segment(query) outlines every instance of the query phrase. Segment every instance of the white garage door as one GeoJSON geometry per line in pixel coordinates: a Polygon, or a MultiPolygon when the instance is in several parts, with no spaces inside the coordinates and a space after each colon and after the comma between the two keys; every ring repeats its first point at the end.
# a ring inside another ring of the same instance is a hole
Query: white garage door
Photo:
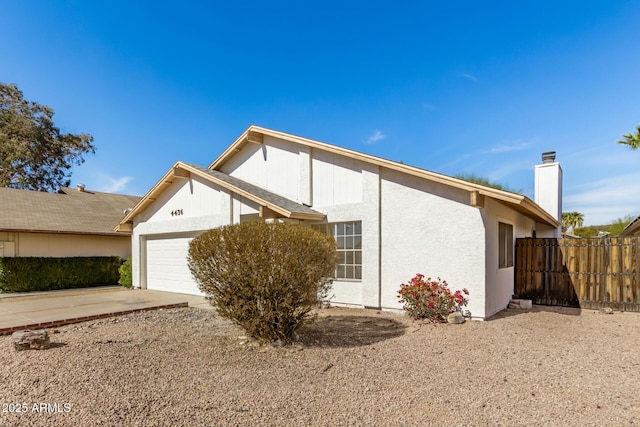
{"type": "Polygon", "coordinates": [[[146,246],[147,266],[147,289],[197,295],[202,295],[191,275],[187,264],[188,244],[195,236],[181,236],[166,238],[148,238],[146,246]]]}

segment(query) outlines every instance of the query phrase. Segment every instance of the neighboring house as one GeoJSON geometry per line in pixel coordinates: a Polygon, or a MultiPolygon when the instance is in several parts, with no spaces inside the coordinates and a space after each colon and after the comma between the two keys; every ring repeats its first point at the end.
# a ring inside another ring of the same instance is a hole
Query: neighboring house
{"type": "Polygon", "coordinates": [[[623,237],[640,236],[640,217],[638,217],[625,227],[622,233],[620,233],[618,237],[623,237]]]}
{"type": "Polygon", "coordinates": [[[560,232],[562,168],[549,155],[536,169],[536,195],[553,215],[525,196],[480,185],[320,142],[252,125],[207,168],[178,161],[122,220],[116,230],[132,233],[133,282],[135,287],[195,294],[201,294],[190,275],[187,263],[188,242],[204,230],[233,223],[258,220],[293,221],[331,234],[336,238],[339,255],[331,296],[332,304],[383,309],[400,309],[397,294],[400,285],[418,273],[447,280],[452,289],[467,288],[470,292],[469,309],[474,317],[484,319],[505,308],[511,299],[514,287],[514,242],[516,237],[558,237],[560,232]]]}
{"type": "Polygon", "coordinates": [[[114,228],[125,214],[125,210],[131,208],[140,201],[141,197],[88,191],[81,184],[77,190],[63,188],[57,193],[51,193],[5,188],[0,188],[0,198],[2,209],[0,216],[0,257],[64,257],[109,256],[129,257],[131,253],[131,234],[114,232],[114,228]]]}

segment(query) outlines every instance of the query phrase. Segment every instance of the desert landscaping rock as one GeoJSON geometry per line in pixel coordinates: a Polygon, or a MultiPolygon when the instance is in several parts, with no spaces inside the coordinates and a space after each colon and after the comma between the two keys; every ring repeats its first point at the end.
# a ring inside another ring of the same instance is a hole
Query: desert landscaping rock
{"type": "Polygon", "coordinates": [[[14,332],[11,337],[11,340],[16,350],[27,350],[31,349],[36,350],[44,350],[50,348],[50,340],[48,332],[45,330],[25,330],[14,332]]]}
{"type": "Polygon", "coordinates": [[[0,413],[0,425],[31,426],[233,426],[237,425],[276,426],[564,426],[637,425],[640,418],[640,402],[636,397],[640,388],[640,313],[617,312],[615,316],[599,316],[595,310],[552,309],[535,306],[530,311],[508,310],[486,322],[468,321],[461,325],[421,324],[419,328],[407,317],[364,310],[320,309],[317,321],[300,331],[297,343],[281,347],[241,345],[238,337],[246,334],[211,311],[192,309],[159,310],[120,317],[117,323],[108,319],[60,327],[50,350],[43,352],[13,351],[9,337],[0,337],[0,401],[8,410],[0,413]],[[69,408],[68,412],[33,412],[34,403],[49,408],[69,408]],[[16,403],[25,404],[29,411],[16,413],[16,403]],[[393,326],[375,326],[381,319],[393,326]]]}
{"type": "Polygon", "coordinates": [[[453,324],[462,324],[466,321],[464,317],[461,313],[457,312],[453,312],[455,313],[450,313],[448,316],[448,323],[453,324]]]}

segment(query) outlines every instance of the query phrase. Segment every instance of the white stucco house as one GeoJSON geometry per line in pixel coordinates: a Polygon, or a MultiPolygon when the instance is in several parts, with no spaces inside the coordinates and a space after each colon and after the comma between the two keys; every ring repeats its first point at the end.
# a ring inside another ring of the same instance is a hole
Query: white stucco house
{"type": "Polygon", "coordinates": [[[207,167],[177,162],[121,221],[116,230],[132,233],[133,287],[193,294],[201,294],[187,267],[188,241],[207,229],[238,222],[271,219],[293,221],[322,230],[335,236],[340,257],[331,295],[331,304],[394,310],[401,308],[396,295],[400,285],[418,273],[447,280],[452,289],[467,288],[470,292],[469,310],[474,318],[484,319],[505,308],[512,297],[514,280],[514,240],[519,236],[556,237],[560,234],[561,190],[562,169],[550,156],[535,169],[536,194],[547,206],[543,208],[525,196],[480,185],[347,149],[265,128],[251,126],[207,167]]]}

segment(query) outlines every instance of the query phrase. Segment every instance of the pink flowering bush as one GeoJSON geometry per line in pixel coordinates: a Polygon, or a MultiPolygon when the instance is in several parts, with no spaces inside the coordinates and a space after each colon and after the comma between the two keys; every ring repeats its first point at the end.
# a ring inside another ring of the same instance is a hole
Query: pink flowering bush
{"type": "Polygon", "coordinates": [[[424,319],[433,322],[446,322],[449,314],[453,312],[462,312],[462,308],[467,306],[469,293],[467,289],[458,290],[452,293],[449,289],[446,281],[440,279],[432,280],[421,274],[418,274],[407,283],[402,284],[398,292],[399,296],[399,302],[404,304],[404,309],[412,319],[424,319]]]}

